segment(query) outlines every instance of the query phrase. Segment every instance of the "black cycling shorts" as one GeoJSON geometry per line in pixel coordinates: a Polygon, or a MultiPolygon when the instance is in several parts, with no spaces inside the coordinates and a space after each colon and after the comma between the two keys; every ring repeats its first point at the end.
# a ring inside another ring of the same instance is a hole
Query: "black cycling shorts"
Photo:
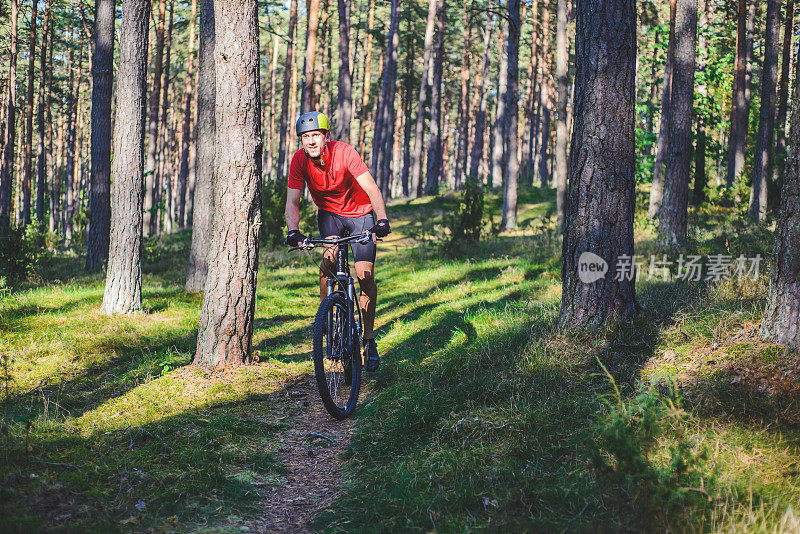
{"type": "MultiPolygon", "coordinates": [[[[336,236],[341,237],[347,229],[350,235],[355,235],[371,229],[375,224],[374,214],[371,212],[365,215],[356,217],[350,217],[344,216],[323,210],[318,210],[318,225],[320,234],[322,238],[326,238],[336,236]]],[[[374,263],[376,256],[376,244],[371,241],[366,244],[351,243],[355,261],[366,261],[374,263]]]]}

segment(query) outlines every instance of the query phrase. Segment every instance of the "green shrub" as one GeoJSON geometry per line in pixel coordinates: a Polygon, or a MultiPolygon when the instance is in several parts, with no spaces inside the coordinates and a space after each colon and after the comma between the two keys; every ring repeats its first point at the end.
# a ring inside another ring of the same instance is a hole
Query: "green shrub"
{"type": "Polygon", "coordinates": [[[456,209],[452,216],[446,218],[446,223],[451,233],[451,242],[476,242],[480,240],[484,220],[484,190],[482,185],[475,177],[471,177],[466,180],[463,193],[460,195],[456,209]]]}
{"type": "Polygon", "coordinates": [[[10,227],[0,228],[0,276],[5,280],[4,284],[11,286],[28,279],[34,274],[42,256],[41,244],[44,243],[44,235],[39,232],[36,224],[29,224],[27,228],[17,227],[10,227]]]}
{"type": "MultiPolygon", "coordinates": [[[[283,245],[286,233],[285,208],[287,193],[287,187],[285,182],[272,180],[262,186],[262,218],[261,241],[265,244],[275,246],[283,245]]],[[[316,209],[313,203],[307,202],[305,198],[301,198],[300,207],[300,231],[306,234],[316,233],[316,209]]]]}

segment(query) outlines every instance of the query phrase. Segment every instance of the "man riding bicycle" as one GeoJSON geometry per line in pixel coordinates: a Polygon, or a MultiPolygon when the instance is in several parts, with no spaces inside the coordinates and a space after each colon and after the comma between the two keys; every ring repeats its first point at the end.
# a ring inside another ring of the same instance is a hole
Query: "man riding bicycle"
{"type": "MultiPolygon", "coordinates": [[[[314,111],[300,115],[296,123],[296,130],[301,146],[291,159],[285,215],[288,233],[285,244],[292,246],[299,246],[306,238],[299,230],[299,203],[304,183],[318,209],[318,224],[320,235],[324,238],[341,237],[346,230],[352,235],[370,231],[381,239],[391,232],[382,195],[363,160],[352,146],[342,141],[330,141],[330,122],[322,112],[314,111]]],[[[363,341],[367,371],[372,372],[378,369],[380,361],[373,333],[377,294],[374,272],[376,246],[374,240],[366,244],[352,244],[356,274],[361,289],[359,303],[363,316],[363,341]]],[[[336,247],[326,247],[320,269],[320,296],[323,300],[327,295],[327,277],[335,271],[336,247]]]]}

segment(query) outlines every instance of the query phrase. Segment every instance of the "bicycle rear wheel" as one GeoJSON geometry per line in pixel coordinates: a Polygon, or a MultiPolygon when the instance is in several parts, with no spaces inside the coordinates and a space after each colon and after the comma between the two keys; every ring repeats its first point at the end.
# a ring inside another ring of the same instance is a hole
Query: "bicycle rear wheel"
{"type": "Polygon", "coordinates": [[[360,389],[361,368],[360,347],[358,339],[354,339],[352,324],[353,317],[348,317],[347,307],[345,297],[340,291],[325,297],[320,306],[314,324],[313,353],[316,381],[323,403],[330,414],[337,419],[343,419],[352,413],[357,403],[360,389]]]}

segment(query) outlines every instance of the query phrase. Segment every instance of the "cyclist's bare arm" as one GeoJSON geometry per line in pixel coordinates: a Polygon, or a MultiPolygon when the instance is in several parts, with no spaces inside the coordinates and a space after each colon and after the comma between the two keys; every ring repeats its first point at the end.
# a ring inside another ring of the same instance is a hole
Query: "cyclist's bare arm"
{"type": "Polygon", "coordinates": [[[287,190],[287,198],[285,210],[285,217],[288,232],[299,229],[299,222],[300,218],[299,211],[299,206],[301,195],[301,190],[297,189],[289,188],[287,190]]]}
{"type": "Polygon", "coordinates": [[[385,204],[381,192],[369,171],[368,171],[357,177],[356,176],[356,181],[368,196],[375,212],[376,220],[387,219],[385,204]]]}

